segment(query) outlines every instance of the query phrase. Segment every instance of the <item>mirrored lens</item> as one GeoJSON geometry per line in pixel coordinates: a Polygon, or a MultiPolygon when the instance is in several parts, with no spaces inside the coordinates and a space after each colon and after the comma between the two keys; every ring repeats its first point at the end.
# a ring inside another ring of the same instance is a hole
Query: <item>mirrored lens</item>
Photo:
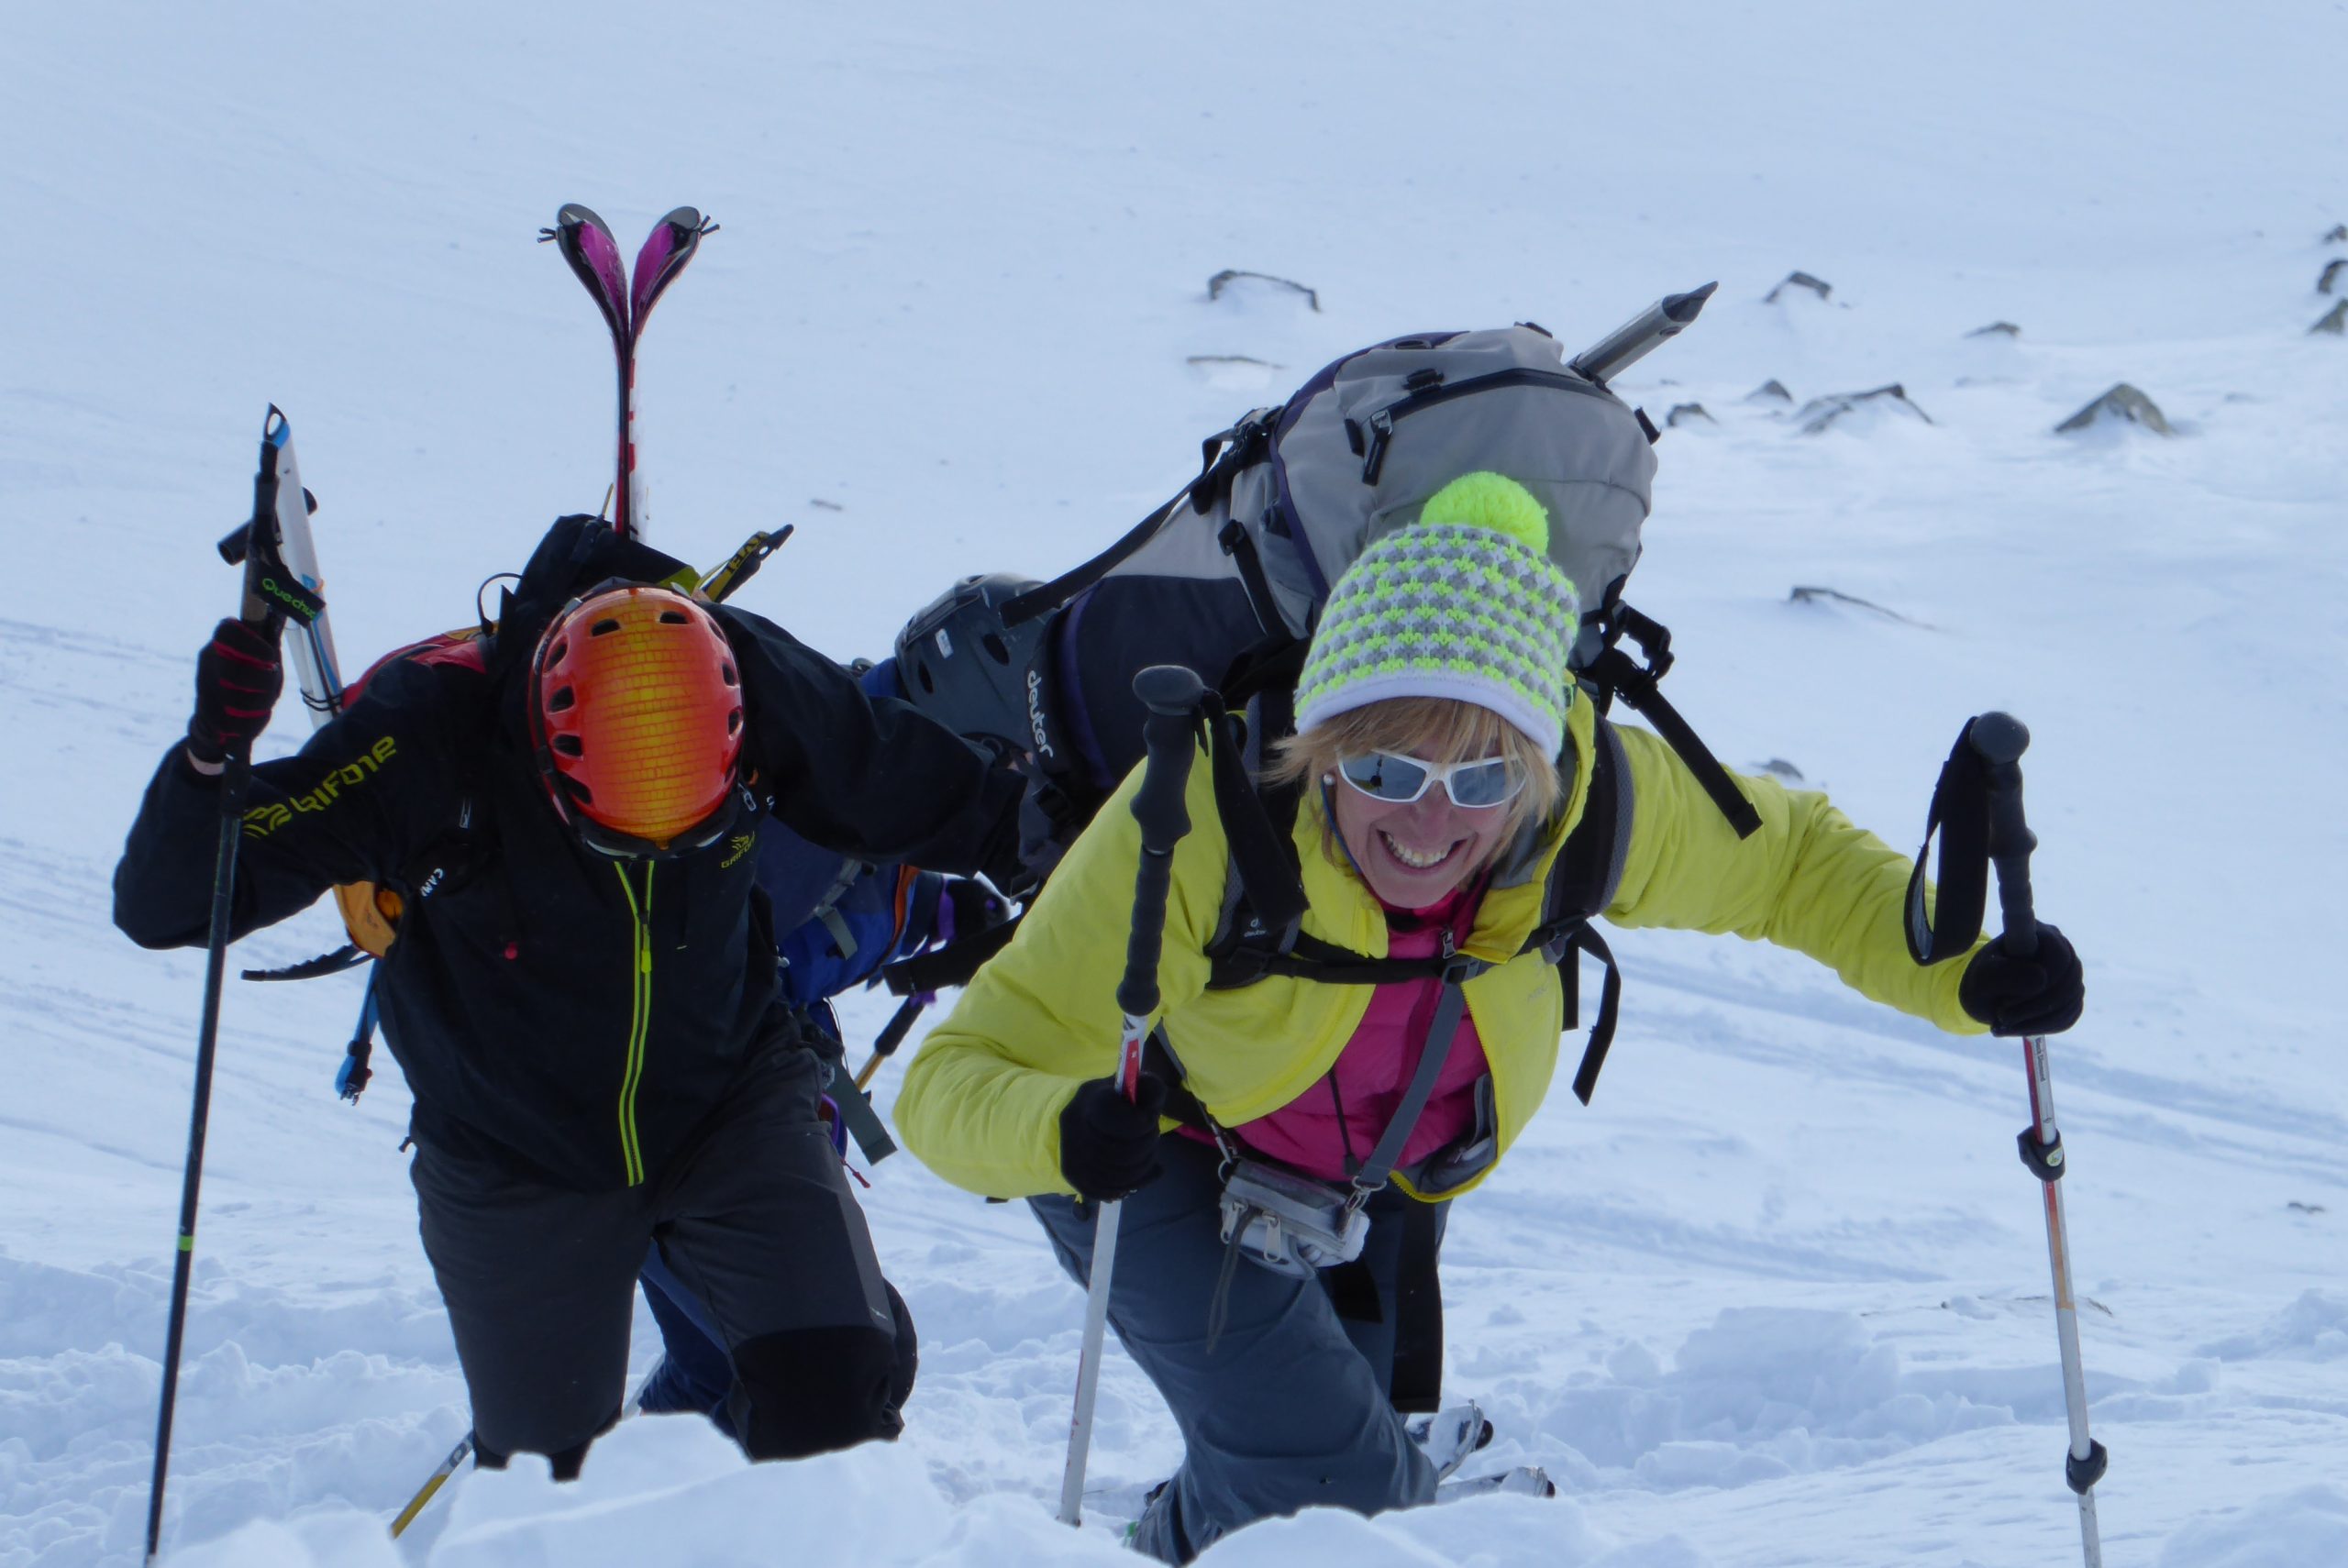
{"type": "Polygon", "coordinates": [[[1416,800],[1425,790],[1429,770],[1414,759],[1374,752],[1367,756],[1344,759],[1339,766],[1347,781],[1366,794],[1381,801],[1405,802],[1416,800]]]}
{"type": "Polygon", "coordinates": [[[1514,796],[1522,784],[1509,760],[1497,757],[1459,767],[1449,776],[1445,785],[1455,804],[1466,808],[1483,808],[1500,805],[1514,796]]]}

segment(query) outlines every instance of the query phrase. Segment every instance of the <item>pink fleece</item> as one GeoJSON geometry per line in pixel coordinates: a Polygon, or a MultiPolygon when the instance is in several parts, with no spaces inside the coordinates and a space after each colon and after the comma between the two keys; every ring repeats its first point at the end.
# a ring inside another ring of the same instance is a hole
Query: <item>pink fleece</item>
{"type": "MultiPolygon", "coordinates": [[[[1387,1129],[1418,1066],[1441,985],[1427,978],[1378,986],[1361,1024],[1334,1064],[1335,1095],[1327,1076],[1288,1105],[1234,1129],[1247,1145],[1295,1169],[1333,1181],[1347,1180],[1346,1152],[1349,1141],[1354,1160],[1365,1160],[1387,1129]],[[1341,1099],[1344,1112],[1342,1131],[1336,1106],[1341,1099]]],[[[1404,1167],[1434,1153],[1467,1132],[1474,1121],[1474,1085],[1487,1071],[1486,1058],[1471,1017],[1464,1013],[1432,1096],[1396,1164],[1404,1167]]],[[[1437,954],[1445,927],[1462,936],[1470,928],[1482,889],[1473,886],[1428,909],[1408,911],[1412,929],[1395,929],[1389,939],[1390,956],[1424,957],[1437,954]]]]}

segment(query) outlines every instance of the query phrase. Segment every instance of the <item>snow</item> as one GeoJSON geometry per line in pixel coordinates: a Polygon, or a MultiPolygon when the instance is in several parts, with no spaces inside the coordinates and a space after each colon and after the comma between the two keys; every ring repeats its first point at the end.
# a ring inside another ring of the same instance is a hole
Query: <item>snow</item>
{"type": "MultiPolygon", "coordinates": [[[[1531,317],[1578,344],[1665,293],[1722,281],[1700,322],[1624,378],[1651,413],[1698,401],[1713,415],[1669,433],[1634,601],[1675,628],[1674,700],[1732,764],[1784,760],[1903,846],[1962,718],[1998,706],[2025,718],[2039,902],[2088,960],[2090,1014],[2054,1049],[2089,1393],[2113,1465],[2098,1494],[2110,1562],[2232,1568],[2348,1561],[2348,1102],[2333,950],[2348,845],[2336,781],[2348,756],[2348,538],[2340,531],[2348,348],[2307,333],[2348,206],[2336,83],[2348,16],[2329,1],[2037,5],[1354,6],[672,7],[155,7],[104,0],[12,13],[0,124],[11,314],[0,351],[0,482],[18,593],[0,623],[0,1568],[128,1563],[139,1554],[202,961],[138,953],[108,925],[106,877],[149,769],[183,723],[191,655],[234,591],[211,543],[242,515],[264,405],[294,418],[346,662],[471,616],[471,587],[606,484],[611,389],[601,326],[534,228],[576,198],[633,237],[679,201],[725,224],[659,310],[639,377],[656,538],[713,562],[755,526],[800,529],[744,599],[838,656],[874,652],[955,573],[1065,567],[1174,490],[1205,434],[1361,341],[1531,317]],[[2121,381],[2151,395],[2179,433],[2052,427],[2121,381]],[[1899,382],[1930,425],[1880,401],[1803,436],[1802,404],[1899,382]],[[1320,298],[1255,283],[1205,298],[1225,267],[1297,280],[1320,298]],[[1833,286],[1762,298],[1796,268],[1833,286]],[[1829,586],[1903,618],[1788,591],[1829,586]]],[[[1490,1497],[1370,1521],[1321,1511],[1237,1534],[1209,1563],[1959,1564],[2068,1560],[2077,1551],[2039,1199],[2011,1145],[2026,1114],[2020,1052],[1883,1014],[1797,956],[1689,933],[1623,933],[1624,1028],[1591,1110],[1556,1095],[1499,1179],[1457,1209],[1445,1257],[1450,1391],[1481,1399],[1501,1434],[1478,1467],[1545,1464],[1559,1498],[1490,1497]]],[[[867,1211],[924,1333],[923,1378],[899,1445],[754,1469],[692,1420],[629,1423],[563,1488],[531,1470],[460,1477],[396,1548],[382,1526],[467,1428],[462,1383],[415,1232],[395,1071],[350,1110],[329,1088],[358,991],[343,979],[230,991],[213,1118],[165,1538],[175,1564],[1106,1562],[1116,1526],[1052,1523],[1081,1306],[1022,1211],[978,1205],[901,1157],[877,1171],[867,1211]]],[[[1091,1473],[1113,1502],[1168,1473],[1180,1442],[1149,1386],[1121,1355],[1106,1363],[1091,1473]]],[[[246,943],[243,964],[291,962],[338,940],[321,911],[246,943]]],[[[889,1007],[858,998],[847,1018],[869,1040],[889,1007]]]]}

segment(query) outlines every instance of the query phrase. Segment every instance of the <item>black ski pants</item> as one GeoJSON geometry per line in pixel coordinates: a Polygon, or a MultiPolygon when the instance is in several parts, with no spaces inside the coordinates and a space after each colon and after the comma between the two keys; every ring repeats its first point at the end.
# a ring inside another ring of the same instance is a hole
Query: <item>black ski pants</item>
{"type": "Polygon", "coordinates": [[[727,1410],[752,1459],[795,1457],[895,1435],[900,1426],[890,1395],[897,1361],[895,1323],[866,1223],[816,1110],[825,1071],[813,1054],[794,1049],[765,1053],[670,1163],[639,1187],[584,1194],[523,1178],[490,1160],[419,1142],[412,1168],[423,1241],[447,1307],[472,1404],[477,1449],[487,1464],[520,1451],[550,1455],[559,1477],[575,1474],[589,1442],[617,1418],[624,1396],[636,1281],[648,1242],[706,1308],[734,1364],[727,1410]]]}

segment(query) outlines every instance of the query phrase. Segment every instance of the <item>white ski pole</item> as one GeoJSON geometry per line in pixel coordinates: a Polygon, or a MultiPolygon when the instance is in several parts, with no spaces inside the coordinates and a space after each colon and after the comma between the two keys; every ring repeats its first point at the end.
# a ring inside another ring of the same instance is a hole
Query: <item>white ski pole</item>
{"type": "MultiPolygon", "coordinates": [[[[2033,1034],[2023,1041],[2033,1122],[2017,1139],[2024,1163],[2042,1184],[2070,1441],[2065,1466],[2066,1482],[2077,1497],[2086,1568],[2101,1568],[2099,1533],[2093,1488],[2108,1468],[2108,1452],[2090,1433],[2061,1180],[2067,1168],[2054,1111],[2046,1038],[2033,1034]]],[[[2005,948],[2018,957],[2030,958],[2039,946],[2028,862],[2036,841],[2024,821],[2019,759],[2030,743],[2026,727],[2008,714],[1991,712],[1976,719],[1968,733],[1974,748],[1987,767],[1989,856],[1997,869],[2005,948]]]]}
{"type": "MultiPolygon", "coordinates": [[[[1123,1020],[1119,1077],[1129,1099],[1137,1093],[1143,1050],[1159,999],[1157,975],[1174,847],[1189,829],[1185,795],[1203,684],[1192,671],[1180,666],[1153,666],[1137,674],[1133,688],[1147,708],[1145,775],[1132,805],[1142,840],[1125,968],[1117,991],[1123,1020]]],[[[1071,1527],[1080,1524],[1081,1501],[1112,1286],[1121,1203],[1113,1199],[1098,1204],[1095,1239],[1089,1273],[1087,1310],[1058,1518],[1071,1527]]]]}

